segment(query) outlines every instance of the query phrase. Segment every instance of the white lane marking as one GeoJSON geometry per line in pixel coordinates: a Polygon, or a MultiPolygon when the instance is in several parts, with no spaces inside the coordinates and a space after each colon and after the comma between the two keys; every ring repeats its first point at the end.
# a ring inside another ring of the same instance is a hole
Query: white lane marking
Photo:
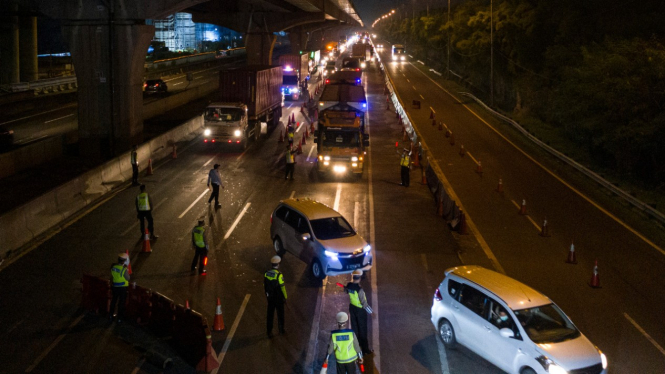
{"type": "MultiPolygon", "coordinates": [[[[436,113],[436,112],[431,105],[430,108],[432,112],[432,113],[436,113]]],[[[421,96],[422,98],[422,95],[421,96]]]]}
{"type": "Polygon", "coordinates": [[[413,91],[417,91],[416,87],[414,86],[411,87],[415,90],[413,91]]]}
{"type": "Polygon", "coordinates": [[[219,154],[217,154],[214,156],[205,163],[204,162],[203,167],[205,167],[211,163],[217,156],[219,154]]]}
{"type": "MultiPolygon", "coordinates": [[[[437,350],[440,358],[440,362],[442,374],[449,374],[450,372],[445,349],[440,339],[436,335],[435,339],[437,343],[437,350]]],[[[425,273],[425,284],[428,289],[435,288],[431,284],[428,277],[429,269],[427,261],[426,254],[422,253],[421,255],[421,259],[426,272],[425,273]]]]}
{"type": "Polygon", "coordinates": [[[310,149],[309,154],[308,152],[307,160],[305,161],[312,162],[314,161],[310,161],[311,156],[315,148],[313,145],[310,149]]]}
{"type": "Polygon", "coordinates": [[[322,280],[322,287],[318,289],[317,300],[314,313],[314,317],[312,322],[310,335],[305,364],[305,372],[308,372],[307,367],[312,366],[311,374],[315,374],[314,361],[314,357],[317,353],[318,341],[318,336],[320,328],[321,311],[323,310],[323,306],[325,295],[325,290],[327,283],[327,277],[322,280]]]}
{"type": "Polygon", "coordinates": [[[333,209],[337,211],[339,211],[339,205],[341,196],[342,184],[340,183],[338,183],[337,187],[336,194],[334,202],[334,206],[333,209]]]}
{"type": "Polygon", "coordinates": [[[180,82],[172,84],[173,86],[182,84],[185,82],[180,82]]]}
{"type": "Polygon", "coordinates": [[[547,168],[520,148],[487,122],[460,100],[444,88],[423,72],[418,69],[416,69],[452,98],[462,105],[471,113],[504,140],[536,165],[561,183],[583,199],[620,225],[635,235],[647,244],[665,256],[665,250],[660,247],[636,230],[631,227],[627,224],[585,195],[563,179],[547,168]]]}
{"type": "Polygon", "coordinates": [[[356,230],[358,229],[359,211],[359,203],[357,200],[354,205],[354,213],[353,226],[356,230]]]}
{"type": "Polygon", "coordinates": [[[45,124],[63,119],[65,118],[74,116],[74,114],[70,114],[68,115],[54,119],[46,121],[43,123],[45,124]]]}
{"type": "Polygon", "coordinates": [[[8,124],[11,123],[24,120],[41,115],[52,112],[68,108],[75,106],[74,104],[70,104],[65,106],[50,110],[19,118],[12,120],[0,123],[0,125],[8,124]]]}
{"type": "Polygon", "coordinates": [[[646,337],[646,339],[650,341],[661,353],[661,354],[665,355],[665,349],[661,346],[643,329],[626,313],[623,313],[625,318],[641,333],[646,337]]]}
{"type": "Polygon", "coordinates": [[[39,364],[59,343],[83,318],[86,314],[82,314],[69,326],[66,332],[58,336],[54,342],[39,356],[37,358],[33,363],[33,364],[28,367],[25,372],[29,373],[36,368],[39,364]]]}
{"type": "Polygon", "coordinates": [[[228,239],[237,225],[248,209],[251,204],[252,203],[248,202],[243,209],[234,222],[225,235],[223,239],[224,240],[228,239]]]}
{"type": "MultiPolygon", "coordinates": [[[[139,221],[137,220],[127,229],[121,233],[121,236],[125,236],[130,230],[134,229],[139,225],[139,221]]],[[[165,198],[158,202],[153,209],[156,209],[164,203],[168,198],[165,198]]]]}
{"type": "Polygon", "coordinates": [[[229,334],[226,339],[222,349],[218,355],[217,359],[219,366],[210,373],[212,374],[216,374],[221,366],[230,345],[233,337],[236,331],[240,321],[244,313],[246,307],[251,296],[252,295],[247,293],[240,308],[238,314],[235,319],[229,334]]]}
{"type": "Polygon", "coordinates": [[[239,161],[246,153],[249,149],[250,148],[245,149],[236,159],[236,161],[239,161]]]}
{"type": "Polygon", "coordinates": [[[422,94],[418,95],[420,96],[422,100],[425,100],[424,96],[422,94]]]}
{"type": "Polygon", "coordinates": [[[470,158],[471,158],[477,166],[478,162],[471,153],[467,151],[466,153],[469,157],[470,158]]]}
{"type": "MultiPolygon", "coordinates": [[[[373,266],[370,272],[371,284],[372,290],[371,294],[373,314],[372,321],[372,347],[374,350],[374,355],[373,359],[376,372],[380,372],[380,350],[379,327],[379,314],[378,293],[377,274],[378,270],[377,265],[377,252],[375,238],[375,223],[374,208],[373,185],[372,162],[372,147],[370,147],[368,162],[369,203],[370,215],[370,242],[373,254],[373,266]]],[[[367,129],[369,135],[370,129],[369,112],[367,114],[367,129]]]]}
{"type": "Polygon", "coordinates": [[[132,374],[136,374],[138,373],[142,366],[145,362],[145,358],[141,358],[134,369],[131,373],[132,374]]]}
{"type": "Polygon", "coordinates": [[[287,108],[291,108],[292,104],[291,103],[287,105],[287,108]]]}
{"type": "Polygon", "coordinates": [[[410,83],[410,81],[408,78],[405,80],[408,80],[406,81],[410,83]]]}
{"type": "Polygon", "coordinates": [[[290,195],[289,199],[293,199],[295,195],[296,191],[292,191],[291,195],[290,195]]]}
{"type": "Polygon", "coordinates": [[[178,218],[181,219],[200,199],[210,191],[207,189],[205,189],[199,196],[195,201],[191,203],[189,207],[184,211],[182,213],[178,218]]]}

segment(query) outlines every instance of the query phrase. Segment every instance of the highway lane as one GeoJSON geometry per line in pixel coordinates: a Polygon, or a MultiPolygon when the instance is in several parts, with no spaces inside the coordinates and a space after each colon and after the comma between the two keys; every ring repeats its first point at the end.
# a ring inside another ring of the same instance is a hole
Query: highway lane
{"type": "MultiPolygon", "coordinates": [[[[523,281],[548,295],[561,306],[584,333],[608,355],[612,370],[619,372],[664,372],[665,364],[662,347],[665,335],[661,319],[651,313],[665,304],[662,292],[664,261],[662,249],[662,234],[652,228],[652,223],[615,204],[601,207],[585,198],[587,192],[577,193],[572,185],[556,174],[564,172],[565,168],[555,162],[532,158],[510,143],[509,139],[496,133],[505,131],[474,105],[445,92],[416,67],[415,63],[387,64],[402,97],[408,104],[413,99],[421,99],[422,110],[408,109],[472,221],[507,274],[523,281]],[[455,136],[455,146],[429,121],[430,107],[436,112],[436,121],[443,121],[455,136]],[[587,286],[595,258],[599,260],[602,289],[594,290],[587,286]],[[563,263],[572,241],[576,246],[579,264],[575,266],[563,263]],[[538,236],[542,223],[547,218],[551,237],[545,238],[538,236]],[[522,199],[526,199],[529,217],[519,216],[517,212],[522,199]],[[503,179],[505,193],[495,192],[499,178],[503,179]],[[483,176],[474,173],[478,161],[482,162],[483,176]],[[467,152],[463,158],[458,154],[462,143],[467,152]],[[610,211],[619,219],[609,217],[610,211]]],[[[389,53],[383,53],[384,60],[388,61],[389,53]]]]}

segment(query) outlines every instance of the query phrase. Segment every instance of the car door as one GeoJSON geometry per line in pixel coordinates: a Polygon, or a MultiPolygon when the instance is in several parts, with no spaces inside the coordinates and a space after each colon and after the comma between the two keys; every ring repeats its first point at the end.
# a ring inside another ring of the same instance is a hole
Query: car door
{"type": "Polygon", "coordinates": [[[514,366],[518,357],[524,350],[526,344],[521,336],[514,317],[507,307],[494,298],[488,297],[488,317],[484,323],[485,335],[481,342],[485,346],[486,358],[504,371],[509,372],[515,372],[516,368],[514,366]],[[500,335],[501,328],[509,328],[515,335],[511,338],[504,337],[500,335]],[[500,312],[505,313],[508,318],[505,322],[498,319],[500,312]]]}
{"type": "Polygon", "coordinates": [[[300,253],[299,256],[305,263],[310,263],[315,255],[314,251],[314,247],[316,244],[313,239],[312,231],[309,224],[308,220],[302,216],[299,221],[298,225],[296,229],[296,238],[299,242],[300,253]],[[302,240],[302,235],[309,234],[310,238],[309,240],[302,240]]]}
{"type": "Polygon", "coordinates": [[[457,338],[460,343],[485,358],[483,339],[486,333],[484,324],[486,321],[484,317],[486,310],[486,297],[484,293],[468,284],[463,284],[459,298],[459,302],[455,302],[453,305],[459,326],[459,331],[456,331],[457,338]]]}
{"type": "Polygon", "coordinates": [[[304,216],[294,210],[290,210],[286,218],[285,233],[285,244],[290,252],[294,254],[295,256],[300,257],[302,250],[303,243],[302,236],[299,231],[300,229],[300,222],[305,220],[304,216]]]}

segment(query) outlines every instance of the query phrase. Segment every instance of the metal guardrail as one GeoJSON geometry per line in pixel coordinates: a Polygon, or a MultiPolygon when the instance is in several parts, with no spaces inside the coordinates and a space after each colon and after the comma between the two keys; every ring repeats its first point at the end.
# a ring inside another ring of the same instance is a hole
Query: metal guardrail
{"type": "Polygon", "coordinates": [[[594,181],[625,200],[639,210],[655,219],[661,224],[665,224],[665,215],[647,204],[629,194],[625,191],[617,187],[594,172],[546,144],[531,134],[515,121],[495,111],[489,107],[483,102],[470,93],[460,92],[460,95],[469,97],[495,116],[500,119],[510,124],[523,135],[546,151],[562,161],[566,163],[594,181]]]}
{"type": "Polygon", "coordinates": [[[41,79],[37,81],[16,83],[10,85],[10,90],[13,92],[17,92],[33,90],[38,94],[69,90],[77,88],[77,79],[75,75],[53,78],[41,79]]]}

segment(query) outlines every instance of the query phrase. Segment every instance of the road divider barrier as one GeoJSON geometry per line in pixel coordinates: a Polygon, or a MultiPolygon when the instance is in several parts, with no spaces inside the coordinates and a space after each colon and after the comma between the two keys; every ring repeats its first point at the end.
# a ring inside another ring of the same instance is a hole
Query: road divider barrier
{"type": "Polygon", "coordinates": [[[81,279],[82,289],[81,307],[86,310],[99,314],[107,314],[110,306],[110,300],[111,296],[110,289],[110,281],[107,279],[103,279],[86,274],[84,274],[81,279]]]}

